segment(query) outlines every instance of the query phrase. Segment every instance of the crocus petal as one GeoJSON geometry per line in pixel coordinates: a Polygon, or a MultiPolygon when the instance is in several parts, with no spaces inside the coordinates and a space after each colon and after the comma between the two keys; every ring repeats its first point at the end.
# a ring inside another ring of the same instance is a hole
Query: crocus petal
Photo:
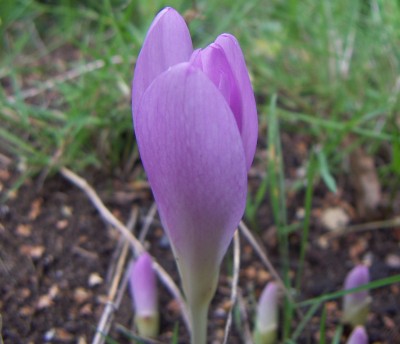
{"type": "Polygon", "coordinates": [[[239,93],[241,97],[242,109],[240,124],[240,131],[243,142],[246,157],[247,169],[249,169],[253,160],[256,148],[258,133],[258,122],[256,105],[254,95],[244,57],[239,44],[235,37],[229,34],[222,34],[216,39],[215,43],[220,46],[224,51],[228,61],[235,76],[239,89],[239,93]]]}
{"type": "Polygon", "coordinates": [[[368,342],[368,337],[364,327],[360,326],[359,326],[355,328],[351,334],[346,344],[367,344],[368,342]]]}
{"type": "Polygon", "coordinates": [[[209,78],[224,96],[234,115],[240,132],[242,128],[242,106],[240,93],[238,83],[222,47],[217,44],[211,44],[204,49],[197,52],[196,50],[192,55],[191,60],[196,67],[201,69],[209,78]]]}
{"type": "Polygon", "coordinates": [[[278,317],[278,297],[279,287],[276,283],[272,282],[267,284],[262,293],[260,299],[258,303],[257,314],[257,326],[260,331],[267,331],[277,327],[278,317]]]}
{"type": "MultiPolygon", "coordinates": [[[[356,288],[366,284],[370,282],[369,272],[368,268],[364,265],[358,265],[350,271],[345,280],[344,289],[346,290],[356,288]]],[[[345,295],[345,301],[352,303],[363,302],[368,296],[368,290],[362,291],[345,295]]]]}
{"type": "Polygon", "coordinates": [[[190,34],[187,26],[183,18],[177,11],[172,8],[165,8],[155,18],[148,32],[139,55],[137,59],[132,87],[132,107],[135,121],[136,114],[142,95],[155,78],[170,67],[176,64],[183,62],[188,61],[193,50],[190,34]]]}
{"type": "Polygon", "coordinates": [[[152,266],[152,260],[148,253],[143,253],[132,266],[130,276],[130,288],[135,307],[136,314],[143,317],[153,316],[158,313],[157,298],[157,290],[155,273],[152,266]]]}
{"type": "MultiPolygon", "coordinates": [[[[343,308],[342,321],[345,323],[349,323],[353,325],[360,325],[364,324],[368,316],[369,306],[371,299],[369,296],[368,289],[363,291],[357,292],[344,295],[343,300],[343,308]]],[[[369,272],[367,267],[363,265],[358,265],[349,272],[346,278],[344,286],[345,290],[356,288],[366,284],[370,282],[369,272]]]]}
{"type": "Polygon", "coordinates": [[[180,270],[186,270],[198,279],[204,279],[204,283],[209,283],[204,276],[210,274],[214,278],[244,210],[247,190],[246,161],[240,134],[231,110],[221,93],[203,72],[188,63],[183,63],[169,69],[155,80],[144,94],[138,111],[135,130],[142,160],[158,206],[163,225],[169,235],[180,270]]]}

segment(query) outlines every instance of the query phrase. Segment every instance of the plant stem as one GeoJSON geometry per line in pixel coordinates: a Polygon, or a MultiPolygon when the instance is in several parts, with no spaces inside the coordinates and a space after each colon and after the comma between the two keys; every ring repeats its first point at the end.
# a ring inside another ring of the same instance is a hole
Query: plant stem
{"type": "Polygon", "coordinates": [[[199,305],[193,306],[195,305],[189,305],[189,310],[191,326],[191,344],[207,344],[207,320],[209,304],[210,303],[206,302],[199,305]]]}

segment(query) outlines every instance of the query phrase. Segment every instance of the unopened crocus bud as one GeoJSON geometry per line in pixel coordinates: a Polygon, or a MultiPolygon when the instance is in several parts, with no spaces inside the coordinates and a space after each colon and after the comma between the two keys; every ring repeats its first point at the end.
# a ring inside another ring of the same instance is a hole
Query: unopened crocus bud
{"type": "Polygon", "coordinates": [[[365,328],[362,326],[357,326],[353,331],[350,336],[346,344],[367,344],[368,342],[368,337],[365,328]]]}
{"type": "Polygon", "coordinates": [[[157,294],[156,276],[152,264],[152,259],[148,253],[143,253],[132,266],[130,274],[130,289],[134,304],[135,310],[135,322],[139,335],[146,337],[154,337],[158,335],[159,329],[159,318],[157,294]]]}
{"type": "MultiPolygon", "coordinates": [[[[354,293],[346,294],[343,299],[343,312],[342,319],[344,323],[348,323],[352,325],[352,326],[363,325],[367,318],[369,307],[371,300],[369,296],[368,289],[363,291],[356,292],[354,293]]],[[[344,289],[347,290],[359,287],[368,283],[370,280],[368,268],[364,265],[358,265],[349,272],[346,278],[345,282],[344,289]]]]}
{"type": "Polygon", "coordinates": [[[262,293],[258,304],[256,322],[255,321],[254,340],[254,344],[271,344],[276,343],[277,328],[278,320],[278,296],[279,288],[277,284],[271,281],[264,289],[262,293]]]}

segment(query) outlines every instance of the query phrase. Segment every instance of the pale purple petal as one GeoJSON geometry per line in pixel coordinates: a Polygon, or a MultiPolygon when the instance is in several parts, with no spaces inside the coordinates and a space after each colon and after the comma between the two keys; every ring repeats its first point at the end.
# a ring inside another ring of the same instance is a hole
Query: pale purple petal
{"type": "Polygon", "coordinates": [[[246,156],[247,169],[249,169],[253,160],[256,148],[258,133],[258,122],[256,105],[253,91],[244,57],[239,44],[235,37],[229,34],[221,34],[215,42],[217,45],[221,46],[224,51],[228,61],[235,76],[241,97],[241,103],[242,109],[240,124],[240,131],[246,156]]]}
{"type": "Polygon", "coordinates": [[[368,342],[368,337],[364,327],[363,326],[359,326],[355,328],[351,334],[346,344],[367,344],[368,342]]]}
{"type": "Polygon", "coordinates": [[[195,66],[203,71],[220,91],[222,93],[234,114],[240,133],[242,129],[242,102],[240,93],[238,83],[222,47],[214,43],[202,50],[196,51],[192,54],[191,60],[195,66]]]}
{"type": "Polygon", "coordinates": [[[156,277],[152,265],[152,260],[149,254],[146,252],[141,255],[131,267],[130,278],[130,290],[134,302],[136,314],[143,317],[150,316],[154,316],[157,312],[158,308],[157,301],[157,292],[156,277]]]}
{"type": "MultiPolygon", "coordinates": [[[[369,272],[368,268],[364,265],[358,265],[351,270],[348,274],[345,280],[344,289],[346,290],[356,288],[366,284],[370,282],[369,272]]],[[[368,290],[364,290],[359,292],[348,294],[344,296],[345,302],[350,302],[351,304],[356,303],[362,303],[367,299],[368,295],[368,290]]]]}
{"type": "Polygon", "coordinates": [[[184,63],[171,68],[156,79],[143,96],[137,119],[135,131],[142,160],[157,203],[163,224],[169,235],[178,261],[185,260],[185,265],[203,271],[212,270],[214,276],[230,242],[235,229],[243,214],[247,192],[246,162],[239,131],[232,113],[223,96],[203,72],[188,63],[184,63]]]}
{"type": "Polygon", "coordinates": [[[134,123],[136,120],[136,114],[142,95],[155,78],[170,67],[179,63],[188,61],[193,50],[190,34],[187,26],[181,15],[175,10],[171,8],[165,8],[155,18],[148,32],[137,60],[134,75],[132,87],[132,104],[134,123]]]}
{"type": "Polygon", "coordinates": [[[279,287],[275,282],[270,282],[264,289],[261,295],[260,299],[258,303],[257,314],[257,327],[259,331],[263,331],[270,330],[277,326],[278,318],[278,299],[279,287]]]}

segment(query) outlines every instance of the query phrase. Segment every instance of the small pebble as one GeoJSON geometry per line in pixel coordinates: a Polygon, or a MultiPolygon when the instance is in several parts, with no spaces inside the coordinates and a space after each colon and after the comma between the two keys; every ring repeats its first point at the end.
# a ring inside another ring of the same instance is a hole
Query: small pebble
{"type": "Polygon", "coordinates": [[[103,278],[97,273],[91,273],[88,280],[88,284],[90,287],[94,287],[99,285],[103,283],[103,278]]]}
{"type": "Polygon", "coordinates": [[[396,269],[400,269],[400,256],[399,256],[395,254],[389,254],[388,256],[387,254],[385,261],[387,265],[391,268],[396,269]]]}

